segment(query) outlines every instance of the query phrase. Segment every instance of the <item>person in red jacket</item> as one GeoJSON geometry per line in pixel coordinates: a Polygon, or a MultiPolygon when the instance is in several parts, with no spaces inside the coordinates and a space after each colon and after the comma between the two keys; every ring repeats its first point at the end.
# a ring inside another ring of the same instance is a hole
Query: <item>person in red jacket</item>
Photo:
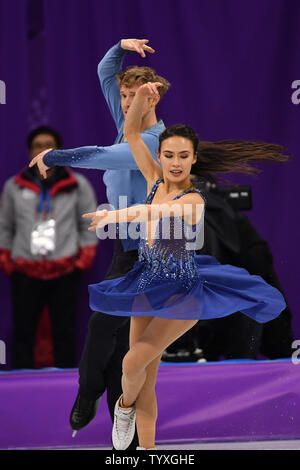
{"type": "MultiPolygon", "coordinates": [[[[54,167],[49,170],[49,178],[44,181],[36,167],[30,168],[26,167],[18,175],[11,177],[5,184],[0,199],[0,266],[11,279],[13,319],[12,369],[34,368],[34,344],[38,321],[45,306],[47,305],[52,324],[54,361],[56,367],[76,367],[76,317],[80,276],[81,271],[89,269],[95,257],[98,239],[87,230],[88,223],[82,217],[83,212],[97,208],[97,201],[91,185],[83,175],[71,171],[65,167],[54,167]]],[[[29,134],[27,142],[30,159],[49,146],[55,148],[61,148],[61,137],[55,130],[47,126],[43,126],[34,130],[29,134]]]]}

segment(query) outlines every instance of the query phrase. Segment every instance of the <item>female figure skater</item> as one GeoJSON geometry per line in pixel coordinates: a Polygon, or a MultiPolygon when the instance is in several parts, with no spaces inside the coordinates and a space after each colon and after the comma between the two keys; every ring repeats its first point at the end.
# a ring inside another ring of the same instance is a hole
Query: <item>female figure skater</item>
{"type": "Polygon", "coordinates": [[[116,211],[100,211],[82,215],[92,218],[89,230],[100,230],[109,223],[139,221],[142,235],[139,242],[139,259],[129,273],[117,279],[107,280],[89,286],[91,309],[112,315],[131,316],[130,333],[130,348],[123,361],[122,389],[123,393],[116,403],[112,438],[115,449],[124,451],[129,446],[134,434],[136,420],[139,442],[138,450],[155,449],[155,432],[157,413],[155,386],[158,368],[163,351],[178,338],[195,325],[199,319],[218,318],[240,311],[260,323],[274,319],[287,306],[281,292],[267,283],[260,276],[252,275],[243,268],[220,264],[214,257],[207,255],[196,255],[193,243],[204,221],[205,197],[191,183],[190,177],[191,169],[211,179],[213,172],[237,171],[247,173],[258,172],[251,167],[242,165],[247,160],[270,160],[285,161],[291,158],[281,153],[282,147],[276,145],[259,142],[228,141],[212,144],[201,142],[190,126],[176,125],[166,129],[159,137],[158,160],[161,166],[154,160],[140,135],[142,111],[148,106],[154,105],[158,95],[157,88],[161,83],[147,83],[138,88],[125,120],[124,133],[139,168],[147,182],[149,194],[145,204],[116,211]]]}

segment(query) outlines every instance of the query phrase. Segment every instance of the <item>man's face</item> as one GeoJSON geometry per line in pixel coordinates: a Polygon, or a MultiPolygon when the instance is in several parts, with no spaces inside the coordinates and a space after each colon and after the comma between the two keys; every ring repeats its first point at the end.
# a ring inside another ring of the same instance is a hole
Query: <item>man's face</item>
{"type": "Polygon", "coordinates": [[[33,140],[31,144],[31,149],[30,147],[29,152],[30,160],[36,156],[41,152],[49,148],[56,148],[57,144],[55,138],[50,134],[38,134],[33,140]]]}
{"type": "MultiPolygon", "coordinates": [[[[129,88],[123,85],[122,85],[120,89],[121,103],[122,110],[125,118],[130,107],[136,93],[136,92],[140,86],[141,85],[136,85],[129,88]]],[[[144,117],[149,111],[149,102],[147,102],[146,100],[144,109],[142,113],[142,117],[144,117]]]]}
{"type": "Polygon", "coordinates": [[[128,88],[126,86],[122,85],[120,89],[121,103],[122,110],[125,118],[126,114],[132,102],[137,90],[140,86],[135,86],[128,88]]]}

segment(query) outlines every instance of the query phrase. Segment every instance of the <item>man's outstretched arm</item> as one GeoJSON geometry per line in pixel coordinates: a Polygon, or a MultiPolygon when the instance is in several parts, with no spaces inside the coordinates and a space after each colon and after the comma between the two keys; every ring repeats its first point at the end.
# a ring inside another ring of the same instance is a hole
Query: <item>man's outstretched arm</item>
{"type": "MultiPolygon", "coordinates": [[[[111,169],[124,169],[137,170],[139,169],[136,163],[128,143],[122,143],[104,147],[94,146],[89,146],[64,150],[59,149],[41,152],[38,156],[32,159],[29,165],[31,167],[37,164],[41,174],[47,178],[46,171],[53,166],[68,166],[78,168],[83,168],[104,170],[111,169]]],[[[157,161],[158,136],[151,134],[141,134],[142,139],[149,149],[154,159],[157,161]]]]}

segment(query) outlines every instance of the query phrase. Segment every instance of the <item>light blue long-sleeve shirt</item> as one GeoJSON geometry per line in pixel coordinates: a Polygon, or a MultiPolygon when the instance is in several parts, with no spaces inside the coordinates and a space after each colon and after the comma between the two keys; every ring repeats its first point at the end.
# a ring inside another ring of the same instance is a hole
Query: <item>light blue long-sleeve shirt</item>
{"type": "MultiPolygon", "coordinates": [[[[120,91],[116,74],[121,71],[125,56],[131,52],[121,48],[121,41],[112,47],[98,64],[98,74],[102,90],[118,131],[117,137],[113,146],[88,146],[65,150],[53,150],[45,155],[43,161],[48,167],[55,166],[67,166],[83,168],[106,170],[103,177],[106,188],[107,198],[113,209],[119,209],[120,195],[127,198],[122,200],[121,208],[128,206],[144,203],[147,196],[147,183],[137,165],[127,142],[122,142],[123,136],[124,117],[121,106],[120,91]]],[[[163,121],[159,120],[156,124],[141,132],[141,137],[149,149],[153,157],[157,161],[158,138],[165,128],[163,121]]],[[[122,240],[124,251],[136,249],[138,240],[127,238],[122,240]]],[[[119,224],[120,228],[124,228],[124,224],[119,224]]]]}

